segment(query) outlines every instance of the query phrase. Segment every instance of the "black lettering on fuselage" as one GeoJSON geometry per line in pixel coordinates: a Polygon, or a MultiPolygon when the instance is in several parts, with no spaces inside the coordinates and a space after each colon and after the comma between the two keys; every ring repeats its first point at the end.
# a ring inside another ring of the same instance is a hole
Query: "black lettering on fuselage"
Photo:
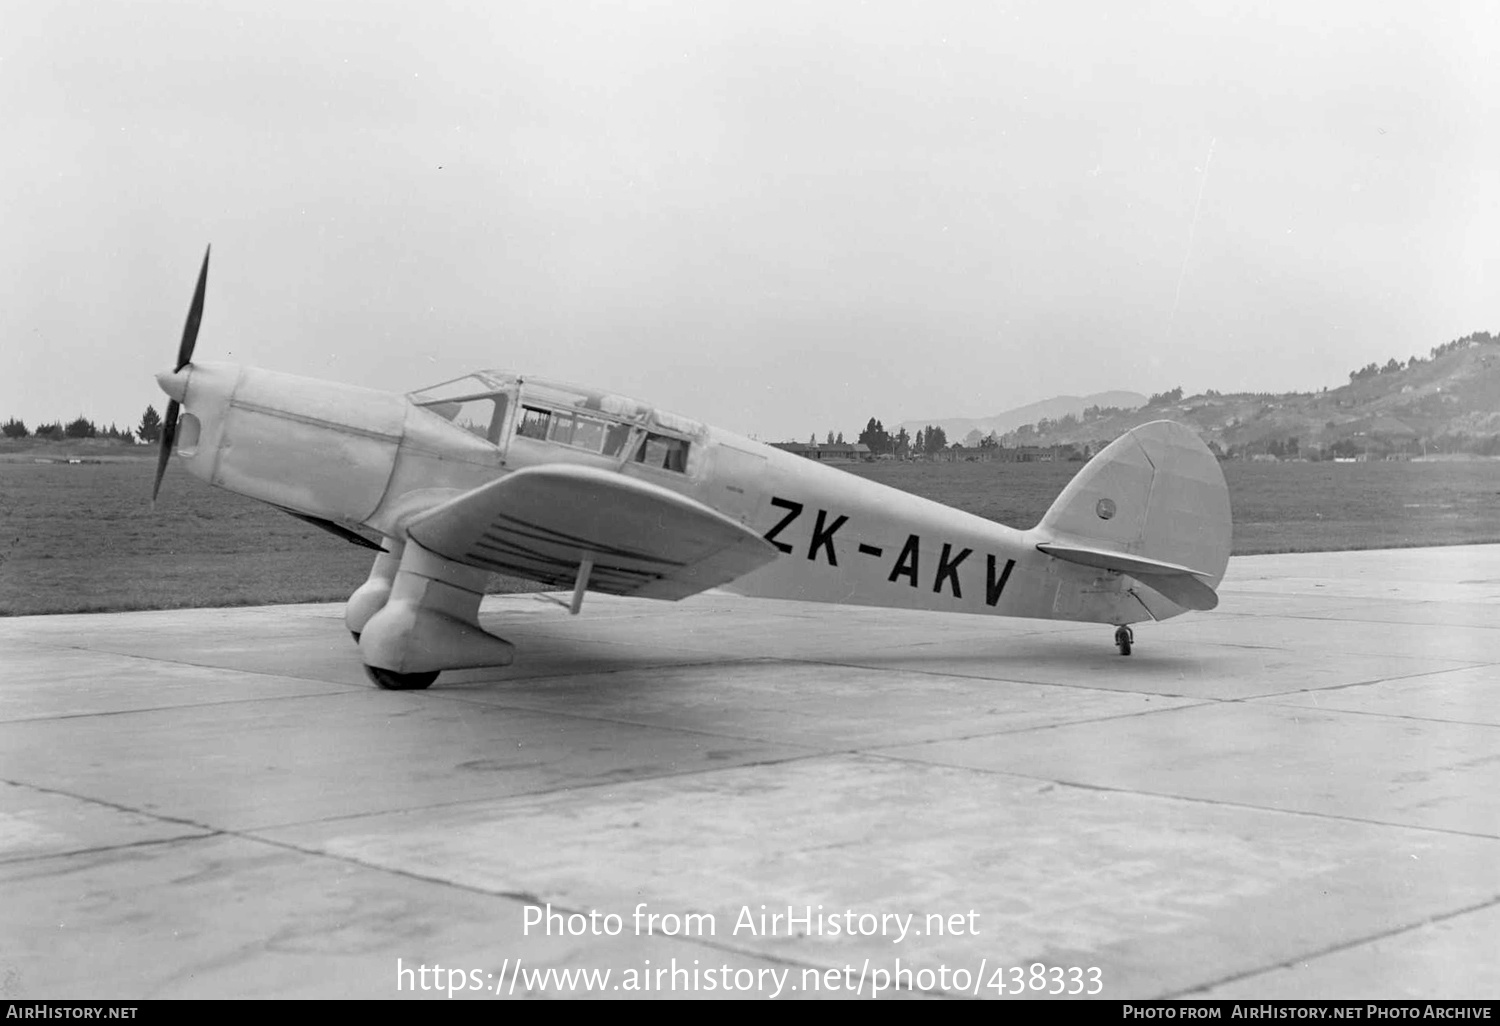
{"type": "Polygon", "coordinates": [[[988,605],[993,607],[998,601],[1004,589],[1010,575],[1015,565],[1015,559],[1008,559],[997,581],[996,576],[997,557],[990,553],[987,557],[987,580],[986,601],[988,605]]]}
{"type": "Polygon", "coordinates": [[[783,553],[791,553],[794,549],[790,544],[779,542],[775,540],[779,533],[788,526],[798,517],[804,508],[802,503],[777,497],[773,497],[770,505],[788,510],[786,516],[767,532],[763,537],[783,553]]]}
{"type": "Polygon", "coordinates": [[[899,578],[904,576],[909,578],[910,587],[917,587],[918,562],[920,543],[920,536],[911,533],[895,565],[888,578],[888,582],[894,582],[899,578]]]}
{"type": "Polygon", "coordinates": [[[933,587],[933,593],[940,593],[945,578],[950,584],[953,597],[961,599],[961,592],[957,572],[957,568],[973,551],[966,547],[950,562],[952,548],[951,544],[944,542],[933,587]]]}
{"type": "Polygon", "coordinates": [[[828,561],[831,566],[837,566],[836,556],[832,542],[834,533],[848,520],[848,516],[840,515],[825,531],[825,522],[827,515],[827,511],[819,509],[808,553],[808,560],[815,560],[820,547],[826,552],[828,561]]]}

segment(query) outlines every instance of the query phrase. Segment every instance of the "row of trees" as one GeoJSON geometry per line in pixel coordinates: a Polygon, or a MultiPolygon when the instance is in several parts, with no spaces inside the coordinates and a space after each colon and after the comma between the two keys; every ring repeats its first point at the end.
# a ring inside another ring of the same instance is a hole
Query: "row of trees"
{"type": "Polygon", "coordinates": [[[1377,435],[1344,438],[1324,446],[1301,446],[1297,437],[1231,445],[1222,453],[1215,442],[1209,444],[1216,454],[1234,458],[1246,458],[1264,453],[1283,459],[1300,459],[1314,462],[1338,458],[1352,458],[1363,455],[1382,457],[1391,455],[1472,454],[1487,456],[1500,456],[1500,435],[1457,431],[1416,438],[1394,439],[1377,435]]]}
{"type": "MultiPolygon", "coordinates": [[[[993,431],[986,435],[973,428],[961,442],[951,444],[983,449],[1030,444],[1031,440],[1055,430],[1067,431],[1092,421],[1104,419],[1128,412],[1122,407],[1094,405],[1084,410],[1082,415],[1068,414],[1059,419],[1043,418],[1035,424],[1027,424],[1002,436],[993,431]]],[[[935,454],[950,446],[945,430],[941,425],[926,425],[912,438],[903,426],[894,434],[890,433],[879,419],[872,417],[857,438],[858,442],[867,446],[872,454],[903,457],[920,454],[935,454]]],[[[1174,401],[1181,398],[1181,387],[1154,397],[1154,401],[1174,401]]],[[[834,432],[828,432],[828,441],[831,445],[835,439],[834,432]]],[[[844,439],[841,433],[837,435],[837,443],[842,444],[844,439]]],[[[808,442],[816,444],[815,435],[808,442]]]]}
{"type": "MultiPolygon", "coordinates": [[[[1084,409],[1082,415],[1067,414],[1060,418],[1043,418],[1032,424],[1023,425],[997,438],[995,444],[1009,447],[1033,444],[1037,440],[1055,432],[1068,432],[1098,420],[1103,420],[1130,412],[1123,407],[1094,405],[1084,409]]],[[[1180,400],[1183,390],[1179,387],[1170,391],[1153,395],[1148,405],[1159,405],[1180,400]]]]}
{"type": "Polygon", "coordinates": [[[1373,362],[1358,370],[1350,372],[1349,376],[1351,383],[1383,374],[1398,372],[1404,369],[1415,366],[1424,361],[1414,355],[1405,363],[1392,358],[1383,366],[1373,362]]]}
{"type": "Polygon", "coordinates": [[[143,442],[153,443],[160,439],[161,417],[153,406],[148,405],[140,424],[134,430],[118,428],[112,423],[102,429],[91,420],[81,415],[74,420],[65,424],[61,422],[42,424],[31,430],[22,420],[11,418],[0,426],[0,435],[10,439],[23,439],[29,437],[44,440],[86,439],[97,438],[128,442],[136,438],[143,442]]]}
{"type": "Polygon", "coordinates": [[[894,436],[885,429],[882,422],[872,417],[858,437],[858,442],[867,446],[873,455],[906,455],[910,447],[910,438],[904,426],[894,436]]]}
{"type": "Polygon", "coordinates": [[[918,453],[933,454],[945,449],[948,444],[945,430],[939,425],[929,425],[918,431],[912,444],[913,451],[918,453]]]}
{"type": "MultiPolygon", "coordinates": [[[[1493,335],[1487,331],[1479,331],[1430,349],[1431,358],[1435,359],[1450,352],[1476,344],[1489,344],[1500,343],[1500,336],[1493,335]]],[[[1421,362],[1414,357],[1413,362],[1421,362]]]]}
{"type": "Polygon", "coordinates": [[[1355,371],[1349,372],[1350,383],[1381,375],[1413,368],[1454,352],[1476,345],[1484,345],[1500,343],[1500,336],[1494,335],[1487,331],[1480,331],[1431,348],[1429,361],[1413,354],[1405,363],[1392,357],[1384,366],[1373,362],[1355,371]]]}
{"type": "Polygon", "coordinates": [[[0,434],[7,438],[19,439],[29,437],[46,440],[100,438],[129,441],[133,436],[129,430],[117,428],[114,423],[102,428],[86,418],[81,416],[69,423],[56,422],[38,425],[34,430],[29,430],[23,421],[13,418],[0,426],[0,434]]]}
{"type": "Polygon", "coordinates": [[[873,455],[892,455],[901,458],[917,454],[933,454],[948,446],[945,430],[939,425],[928,425],[920,429],[913,438],[904,426],[898,428],[897,433],[891,434],[879,419],[871,417],[858,437],[857,442],[867,446],[873,455]]]}
{"type": "MultiPolygon", "coordinates": [[[[914,439],[903,426],[893,435],[886,429],[881,421],[872,417],[856,439],[857,443],[865,445],[872,455],[893,455],[900,457],[921,453],[931,454],[946,448],[948,444],[945,431],[941,426],[929,425],[919,430],[914,439]]],[[[830,431],[827,436],[827,444],[844,444],[844,436],[830,431]]],[[[816,444],[816,435],[809,439],[810,444],[816,444]]]]}

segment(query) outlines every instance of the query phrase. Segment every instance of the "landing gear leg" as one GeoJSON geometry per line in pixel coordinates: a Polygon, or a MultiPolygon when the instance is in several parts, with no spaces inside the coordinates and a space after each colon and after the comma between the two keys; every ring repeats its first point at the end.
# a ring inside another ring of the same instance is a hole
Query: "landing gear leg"
{"type": "Polygon", "coordinates": [[[370,677],[381,688],[391,690],[420,690],[429,687],[444,669],[508,666],[514,659],[514,645],[485,631],[477,620],[487,572],[452,562],[408,539],[403,548],[398,569],[381,606],[362,623],[347,620],[350,631],[359,630],[359,651],[370,677]]]}
{"type": "Polygon", "coordinates": [[[383,608],[390,596],[394,580],[398,572],[405,542],[394,538],[386,538],[387,549],[376,556],[367,580],[352,595],[346,607],[345,616],[346,626],[357,645],[367,622],[383,608]]]}
{"type": "Polygon", "coordinates": [[[1115,643],[1118,647],[1121,655],[1127,656],[1131,654],[1133,639],[1133,631],[1128,625],[1120,625],[1115,632],[1115,643]]]}

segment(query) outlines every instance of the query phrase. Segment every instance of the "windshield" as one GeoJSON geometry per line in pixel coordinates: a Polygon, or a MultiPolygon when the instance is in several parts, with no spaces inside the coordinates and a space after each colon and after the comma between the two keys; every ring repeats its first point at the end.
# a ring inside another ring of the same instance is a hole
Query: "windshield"
{"type": "Polygon", "coordinates": [[[508,379],[485,372],[478,372],[407,394],[416,405],[429,406],[483,396],[489,396],[508,389],[513,382],[508,379]]]}
{"type": "Polygon", "coordinates": [[[443,417],[463,429],[494,444],[498,444],[503,430],[509,397],[505,390],[506,383],[486,374],[473,374],[409,394],[409,398],[415,403],[443,417]]]}

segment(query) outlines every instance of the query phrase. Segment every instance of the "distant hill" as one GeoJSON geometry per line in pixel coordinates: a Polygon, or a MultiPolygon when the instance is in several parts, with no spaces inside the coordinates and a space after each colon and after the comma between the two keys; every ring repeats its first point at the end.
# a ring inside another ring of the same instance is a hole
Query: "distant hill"
{"type": "Polygon", "coordinates": [[[1068,416],[1039,418],[1000,435],[1001,445],[1089,445],[1092,450],[1140,424],[1159,419],[1174,419],[1195,428],[1203,439],[1230,455],[1310,456],[1469,453],[1500,456],[1500,336],[1479,332],[1430,349],[1428,358],[1391,359],[1383,366],[1373,363],[1350,374],[1348,384],[1311,393],[1207,393],[1183,397],[1179,388],[1153,397],[1142,407],[1105,416],[1068,416]]]}
{"type": "Polygon", "coordinates": [[[942,417],[902,422],[900,426],[906,428],[911,435],[931,424],[941,426],[950,442],[961,442],[972,430],[978,430],[982,436],[992,433],[1001,435],[1027,424],[1033,424],[1044,419],[1057,420],[1070,415],[1080,418],[1089,407],[1133,409],[1147,404],[1147,397],[1134,392],[1124,391],[1107,391],[1083,397],[1071,396],[1059,396],[981,418],[942,417]]]}

